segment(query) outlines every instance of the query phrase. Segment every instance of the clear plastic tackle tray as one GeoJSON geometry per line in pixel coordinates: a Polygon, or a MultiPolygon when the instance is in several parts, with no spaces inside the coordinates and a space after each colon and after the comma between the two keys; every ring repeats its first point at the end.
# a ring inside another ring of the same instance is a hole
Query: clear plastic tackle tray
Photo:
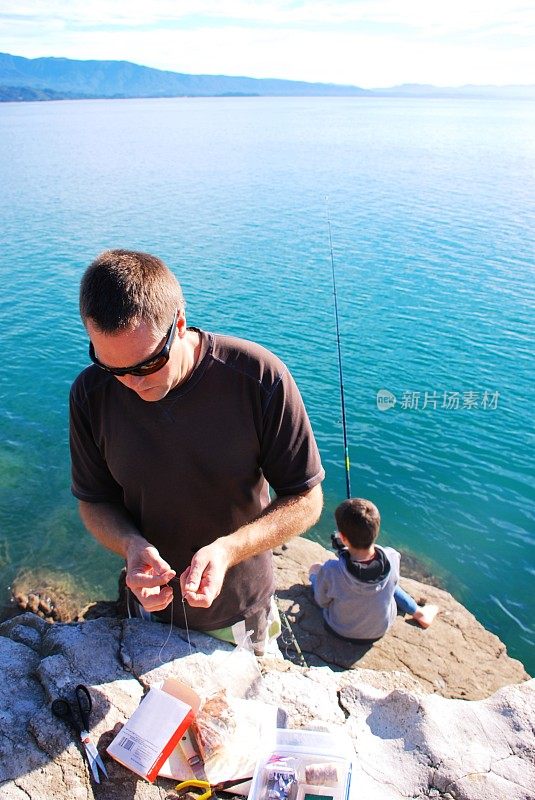
{"type": "Polygon", "coordinates": [[[343,732],[325,732],[305,730],[276,729],[274,738],[258,758],[249,793],[248,800],[348,800],[351,780],[351,767],[354,753],[351,741],[343,732]]]}

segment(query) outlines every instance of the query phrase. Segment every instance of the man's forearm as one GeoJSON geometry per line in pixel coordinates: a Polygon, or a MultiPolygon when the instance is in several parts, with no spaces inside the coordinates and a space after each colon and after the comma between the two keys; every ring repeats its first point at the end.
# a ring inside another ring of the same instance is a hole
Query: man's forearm
{"type": "Polygon", "coordinates": [[[120,504],[104,503],[88,503],[80,500],[79,508],[81,517],[88,531],[103,545],[126,559],[126,584],[133,592],[139,602],[150,612],[161,611],[169,605],[173,598],[173,590],[167,585],[176,573],[151,544],[145,539],[134,525],[127,512],[120,504]]]}
{"type": "Polygon", "coordinates": [[[317,486],[298,495],[277,498],[254,520],[232,533],[221,537],[202,548],[195,554],[189,567],[181,574],[180,579],[183,596],[191,606],[209,608],[221,591],[226,574],[229,568],[247,559],[276,547],[305,531],[317,521],[321,513],[323,499],[321,487],[317,486]]]}
{"type": "Polygon", "coordinates": [[[91,503],[79,500],[79,510],[82,521],[89,532],[104,546],[126,559],[129,547],[135,541],[146,541],[139,531],[134,525],[126,511],[120,504],[110,503],[91,503]]]}
{"type": "Polygon", "coordinates": [[[233,566],[248,558],[276,547],[307,530],[319,520],[323,504],[323,496],[321,486],[319,485],[301,494],[277,498],[253,521],[234,532],[218,540],[226,548],[229,560],[228,567],[233,566]]]}

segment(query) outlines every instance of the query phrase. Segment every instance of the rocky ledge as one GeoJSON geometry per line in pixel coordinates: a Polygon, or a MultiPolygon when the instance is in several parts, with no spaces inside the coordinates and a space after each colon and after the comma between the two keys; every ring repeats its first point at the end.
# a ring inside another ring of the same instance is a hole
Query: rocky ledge
{"type": "MultiPolygon", "coordinates": [[[[279,599],[294,634],[285,633],[287,655],[308,665],[303,667],[289,660],[261,660],[262,678],[256,697],[284,709],[290,727],[319,727],[347,732],[355,748],[352,797],[379,800],[432,797],[453,800],[535,800],[535,680],[529,680],[521,664],[507,657],[504,646],[443,590],[404,580],[403,584],[419,599],[422,595],[441,606],[440,616],[426,632],[400,617],[386,637],[364,653],[329,636],[323,629],[320,611],[313,605],[305,564],[331,556],[323,547],[298,539],[276,554],[279,599]]],[[[173,797],[173,781],[160,778],[151,786],[108,758],[105,751],[118,725],[130,716],[149,686],[171,675],[201,690],[217,669],[232,675],[231,647],[199,633],[191,633],[191,651],[183,631],[173,629],[166,643],[168,628],[147,622],[109,617],[52,625],[30,612],[0,624],[0,731],[0,797],[4,800],[90,800],[140,800],[173,797]],[[82,682],[90,687],[94,703],[92,734],[110,775],[101,785],[92,785],[82,754],[68,730],[50,711],[51,700],[82,682]]]]}
{"type": "MultiPolygon", "coordinates": [[[[324,629],[321,610],[314,603],[308,577],[308,565],[335,557],[333,553],[313,542],[298,537],[275,553],[279,604],[289,621],[294,636],[307,664],[311,666],[329,666],[337,671],[359,668],[409,673],[426,692],[434,692],[446,697],[472,700],[485,698],[503,686],[522,682],[530,678],[520,661],[508,657],[504,643],[499,638],[485,629],[473,615],[444,590],[406,578],[401,579],[400,584],[420,603],[429,602],[439,606],[440,611],[431,628],[423,630],[408,617],[399,615],[387,635],[371,647],[358,647],[336,639],[324,629]]],[[[286,632],[288,656],[296,660],[291,636],[286,632]]]]}

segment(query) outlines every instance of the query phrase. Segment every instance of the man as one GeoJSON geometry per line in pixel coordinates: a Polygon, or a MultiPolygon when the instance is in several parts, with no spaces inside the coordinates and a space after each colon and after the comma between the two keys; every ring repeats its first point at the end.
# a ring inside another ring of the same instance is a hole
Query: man
{"type": "Polygon", "coordinates": [[[315,524],[321,512],[323,471],[314,437],[298,390],[287,368],[273,354],[256,344],[187,327],[184,298],[176,278],[160,259],[144,253],[116,250],[103,253],[86,270],[80,286],[80,313],[90,339],[90,357],[94,363],[80,374],[71,389],[70,410],[73,493],[79,499],[82,521],[97,540],[126,559],[126,583],[144,609],[167,620],[174,590],[168,584],[177,574],[188,609],[184,620],[181,602],[172,604],[176,622],[231,640],[230,627],[241,621],[253,628],[260,653],[265,639],[274,588],[271,549],[315,524]],[[277,497],[270,501],[268,484],[277,497]]]}

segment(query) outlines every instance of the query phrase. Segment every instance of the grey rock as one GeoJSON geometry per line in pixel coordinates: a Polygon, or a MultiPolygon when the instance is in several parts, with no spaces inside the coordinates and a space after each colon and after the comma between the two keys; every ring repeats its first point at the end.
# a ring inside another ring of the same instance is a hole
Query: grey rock
{"type": "MultiPolygon", "coordinates": [[[[401,583],[419,600],[424,598],[439,605],[442,613],[426,632],[399,616],[390,632],[371,648],[361,651],[330,636],[323,628],[321,611],[315,606],[308,582],[308,564],[333,556],[318,544],[297,538],[275,555],[279,599],[308,666],[298,666],[290,660],[260,660],[262,678],[257,667],[246,673],[235,648],[199,633],[180,630],[138,620],[120,620],[110,616],[69,624],[52,624],[29,612],[0,624],[0,799],[5,800],[90,800],[149,800],[167,797],[175,782],[160,779],[151,786],[108,758],[104,750],[119,728],[134,711],[149,686],[171,675],[194,687],[200,694],[209,694],[217,682],[226,684],[234,694],[250,694],[278,706],[286,715],[289,726],[347,731],[355,747],[353,782],[356,797],[372,797],[376,800],[437,797],[446,800],[535,800],[535,686],[520,663],[508,657],[504,645],[446,592],[405,578],[401,583]],[[68,728],[49,711],[52,698],[66,694],[80,681],[89,686],[93,700],[92,735],[106,763],[110,779],[93,786],[81,748],[68,728]]],[[[297,658],[294,642],[287,634],[281,648],[293,659],[297,658]]]]}
{"type": "MultiPolygon", "coordinates": [[[[168,631],[165,626],[135,621],[122,622],[106,618],[78,624],[49,626],[43,633],[40,653],[3,633],[0,637],[0,667],[4,678],[0,685],[0,765],[0,797],[4,800],[90,800],[150,800],[167,797],[175,782],[159,778],[153,786],[138,778],[105,755],[105,747],[139,703],[146,687],[166,676],[174,675],[203,693],[209,691],[216,675],[239,691],[237,651],[201,634],[192,635],[192,655],[180,631],[173,631],[160,657],[168,631]],[[109,779],[98,786],[92,784],[79,744],[73,741],[70,730],[50,713],[50,698],[71,688],[81,680],[89,686],[94,702],[92,733],[108,769],[109,779]]],[[[356,667],[344,672],[324,667],[301,668],[287,661],[262,659],[262,684],[255,684],[256,696],[281,707],[287,713],[289,726],[344,730],[351,736],[355,749],[354,775],[355,797],[372,797],[376,800],[437,796],[465,800],[531,800],[535,799],[534,680],[503,688],[487,699],[468,702],[426,692],[419,681],[406,672],[367,670],[356,667]]],[[[17,624],[36,630],[27,614],[17,624]]],[[[9,629],[23,641],[27,636],[15,627],[9,629]]]]}
{"type": "Polygon", "coordinates": [[[216,651],[226,650],[230,652],[234,649],[232,645],[220,642],[200,632],[183,630],[175,627],[171,630],[169,625],[151,623],[138,619],[123,620],[120,648],[120,656],[123,668],[138,676],[153,672],[157,674],[161,665],[184,657],[191,654],[200,653],[209,654],[216,651]]]}
{"type": "Polygon", "coordinates": [[[49,624],[36,615],[29,612],[15,617],[14,617],[0,624],[0,636],[6,636],[15,640],[22,635],[29,636],[35,641],[33,634],[36,634],[40,639],[49,628],[49,624]]]}

